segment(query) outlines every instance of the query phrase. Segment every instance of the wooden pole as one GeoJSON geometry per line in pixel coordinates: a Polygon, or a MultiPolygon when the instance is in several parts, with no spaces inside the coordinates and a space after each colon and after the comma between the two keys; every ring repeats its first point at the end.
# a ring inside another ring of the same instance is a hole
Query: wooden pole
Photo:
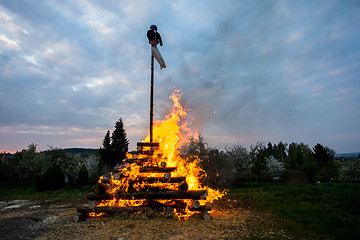
{"type": "Polygon", "coordinates": [[[150,142],[153,142],[153,115],[154,117],[153,111],[154,89],[154,57],[152,53],[151,58],[151,88],[150,105],[150,142]]]}

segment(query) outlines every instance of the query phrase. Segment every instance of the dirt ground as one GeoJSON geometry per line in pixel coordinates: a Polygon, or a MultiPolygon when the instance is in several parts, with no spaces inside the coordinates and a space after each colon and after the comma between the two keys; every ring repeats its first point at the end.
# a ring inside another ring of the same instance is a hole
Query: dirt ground
{"type": "Polygon", "coordinates": [[[257,213],[244,203],[233,200],[223,199],[212,204],[211,221],[205,221],[201,218],[200,214],[196,214],[187,220],[178,220],[173,214],[156,211],[136,214],[125,214],[109,215],[96,218],[87,218],[83,221],[74,222],[72,217],[76,214],[76,207],[87,204],[86,200],[77,199],[66,201],[59,201],[53,199],[48,201],[20,200],[14,200],[0,201],[0,239],[99,239],[103,240],[110,239],[126,240],[131,239],[233,239],[293,239],[291,234],[284,232],[279,223],[272,217],[264,213],[257,213]]]}

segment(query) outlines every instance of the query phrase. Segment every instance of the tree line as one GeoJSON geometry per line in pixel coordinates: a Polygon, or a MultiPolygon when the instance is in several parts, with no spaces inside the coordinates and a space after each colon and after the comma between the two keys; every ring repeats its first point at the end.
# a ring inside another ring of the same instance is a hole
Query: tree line
{"type": "MultiPolygon", "coordinates": [[[[312,148],[303,143],[286,143],[280,142],[276,144],[259,142],[247,148],[239,144],[228,145],[222,150],[213,147],[209,147],[203,137],[199,135],[199,139],[192,139],[179,149],[181,156],[189,162],[194,161],[194,155],[201,159],[200,164],[206,176],[204,184],[214,187],[226,187],[243,184],[252,181],[256,181],[260,184],[264,181],[279,181],[291,184],[300,183],[332,182],[336,181],[349,182],[360,182],[360,158],[351,158],[344,162],[340,162],[334,158],[335,151],[318,143],[312,148]]],[[[76,154],[70,154],[61,149],[51,147],[46,151],[38,153],[36,144],[30,144],[28,148],[15,153],[11,159],[0,161],[0,184],[3,185],[28,187],[34,185],[36,190],[48,190],[60,188],[66,185],[71,187],[81,185],[96,184],[99,176],[109,173],[117,163],[126,158],[129,143],[122,119],[120,117],[111,133],[109,129],[105,135],[101,146],[95,154],[84,152],[76,154]]]]}
{"type": "Polygon", "coordinates": [[[98,174],[93,171],[96,161],[96,156],[87,153],[75,154],[68,154],[65,150],[51,147],[47,150],[43,152],[38,152],[36,144],[32,143],[27,148],[17,152],[9,159],[0,162],[0,184],[10,186],[21,186],[25,189],[30,186],[34,186],[36,190],[53,190],[65,187],[65,183],[70,186],[83,185],[88,185],[90,181],[98,174]]]}
{"type": "MultiPolygon", "coordinates": [[[[103,146],[93,154],[86,151],[76,151],[76,154],[72,154],[61,149],[51,147],[47,150],[43,152],[38,152],[36,144],[32,143],[27,148],[17,152],[11,158],[7,154],[3,154],[3,158],[0,162],[0,185],[29,187],[34,186],[36,190],[52,190],[67,187],[71,187],[83,185],[91,185],[96,184],[100,176],[110,172],[116,164],[126,157],[126,153],[128,150],[128,141],[121,117],[115,124],[115,128],[110,137],[110,130],[108,130],[104,137],[103,146]]],[[[75,149],[70,149],[71,153],[75,149]]]]}
{"type": "Polygon", "coordinates": [[[341,162],[334,158],[335,151],[318,143],[312,148],[303,143],[297,143],[293,142],[289,144],[281,142],[277,144],[258,142],[248,149],[240,144],[235,144],[227,146],[222,150],[208,146],[201,135],[197,140],[193,139],[181,149],[182,155],[187,157],[188,161],[192,161],[190,157],[196,155],[202,160],[200,164],[207,174],[206,183],[212,187],[237,185],[252,181],[257,181],[260,185],[262,181],[279,181],[291,184],[301,183],[306,184],[310,184],[320,182],[333,182],[337,181],[346,182],[360,182],[360,158],[351,158],[344,162],[341,162]]]}

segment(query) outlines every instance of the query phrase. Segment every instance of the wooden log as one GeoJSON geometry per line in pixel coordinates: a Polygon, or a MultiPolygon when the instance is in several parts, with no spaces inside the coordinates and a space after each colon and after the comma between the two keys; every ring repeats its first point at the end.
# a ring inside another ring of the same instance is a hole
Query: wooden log
{"type": "MultiPolygon", "coordinates": [[[[207,190],[193,190],[185,192],[177,191],[156,192],[140,192],[128,193],[124,193],[120,191],[116,194],[116,198],[121,199],[203,199],[207,194],[207,190]]],[[[90,200],[92,199],[87,198],[90,200]]]]}
{"type": "Polygon", "coordinates": [[[211,207],[209,206],[202,205],[204,206],[200,206],[197,208],[191,208],[188,210],[193,211],[200,211],[198,212],[207,211],[211,211],[211,207]]]}
{"type": "Polygon", "coordinates": [[[194,209],[196,209],[200,207],[200,203],[199,200],[193,200],[192,205],[194,209]]]}
{"type": "Polygon", "coordinates": [[[102,183],[99,183],[99,181],[96,185],[95,189],[95,193],[100,194],[101,194],[105,193],[107,188],[106,184],[102,183]]]}
{"type": "Polygon", "coordinates": [[[89,205],[88,206],[90,209],[94,209],[96,206],[96,201],[92,200],[94,201],[89,201],[89,205]]]}
{"type": "Polygon", "coordinates": [[[78,213],[116,213],[129,212],[148,211],[153,209],[150,207],[144,206],[126,207],[114,207],[104,206],[102,207],[97,207],[93,209],[92,209],[85,207],[78,207],[77,210],[78,213]]]}
{"type": "Polygon", "coordinates": [[[125,168],[115,168],[113,169],[113,173],[121,173],[121,177],[120,178],[124,176],[128,176],[128,173],[124,172],[121,172],[123,171],[121,170],[125,168]]]}
{"type": "Polygon", "coordinates": [[[159,145],[159,143],[153,142],[137,142],[137,146],[148,146],[153,147],[154,146],[158,147],[159,145]]]}
{"type": "Polygon", "coordinates": [[[165,168],[167,164],[165,163],[167,162],[161,162],[160,166],[163,168],[165,168]]]}
{"type": "MultiPolygon", "coordinates": [[[[176,205],[172,205],[158,204],[159,205],[147,206],[136,206],[120,207],[116,207],[104,206],[100,207],[90,208],[83,206],[77,208],[77,213],[93,213],[91,212],[98,213],[113,213],[130,212],[147,211],[155,209],[168,208],[174,208],[178,207],[176,205]]],[[[207,206],[203,205],[196,209],[195,208],[191,208],[188,210],[193,211],[200,211],[198,212],[207,211],[211,211],[211,206],[207,206]]],[[[84,216],[80,216],[80,218],[82,217],[84,216]]]]}
{"type": "Polygon", "coordinates": [[[144,149],[143,148],[142,146],[137,146],[137,151],[140,152],[144,149]]]}
{"type": "Polygon", "coordinates": [[[188,187],[189,187],[186,181],[184,181],[180,183],[178,187],[179,191],[185,192],[188,191],[188,187]]]}
{"type": "Polygon", "coordinates": [[[74,222],[78,222],[86,218],[86,214],[82,212],[78,212],[77,214],[72,217],[72,218],[74,222]]]}
{"type": "Polygon", "coordinates": [[[119,172],[115,172],[113,175],[113,178],[116,180],[120,180],[122,176],[123,175],[119,172]]]}
{"type": "MultiPolygon", "coordinates": [[[[206,199],[207,194],[207,190],[191,190],[186,192],[177,191],[155,192],[142,192],[124,193],[120,191],[114,196],[118,199],[206,199]]],[[[88,193],[87,198],[89,200],[112,200],[113,196],[109,194],[104,194],[88,193]]]]}
{"type": "Polygon", "coordinates": [[[121,166],[112,168],[114,172],[118,172],[122,170],[125,166],[125,168],[130,168],[131,164],[133,163],[140,164],[145,162],[149,162],[150,160],[150,158],[138,158],[130,159],[128,157],[125,161],[125,163],[121,166]]]}
{"type": "Polygon", "coordinates": [[[172,172],[176,170],[176,167],[167,167],[163,168],[155,167],[147,167],[145,168],[140,168],[140,173],[148,172],[155,173],[172,172]]]}
{"type": "Polygon", "coordinates": [[[177,177],[167,178],[166,179],[165,174],[169,174],[170,173],[165,173],[163,178],[161,177],[140,177],[136,179],[136,181],[141,182],[154,183],[159,182],[164,183],[180,183],[186,180],[186,177],[177,177]]]}
{"type": "Polygon", "coordinates": [[[204,220],[205,221],[209,221],[211,218],[210,214],[206,211],[202,211],[201,213],[203,221],[204,220]]]}
{"type": "Polygon", "coordinates": [[[171,175],[168,171],[167,173],[164,174],[163,178],[167,181],[170,179],[171,175]]]}
{"type": "Polygon", "coordinates": [[[128,153],[135,155],[133,154],[137,155],[140,154],[149,155],[153,155],[154,153],[154,151],[152,150],[149,150],[145,151],[133,151],[128,153]]]}
{"type": "MultiPolygon", "coordinates": [[[[165,183],[180,183],[184,181],[186,181],[186,177],[171,177],[170,173],[165,173],[163,177],[139,177],[133,182],[141,182],[154,183],[158,182],[165,183]]],[[[127,177],[120,173],[114,173],[113,176],[115,180],[119,180],[122,177],[127,177]],[[120,178],[116,177],[118,176],[122,176],[120,178]]],[[[109,184],[111,180],[107,179],[106,181],[102,181],[102,183],[106,183],[109,184]]]]}

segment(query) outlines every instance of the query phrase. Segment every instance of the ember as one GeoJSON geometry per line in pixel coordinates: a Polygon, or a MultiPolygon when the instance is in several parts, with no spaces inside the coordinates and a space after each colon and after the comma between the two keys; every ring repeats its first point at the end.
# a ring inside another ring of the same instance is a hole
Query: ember
{"type": "Polygon", "coordinates": [[[175,91],[170,97],[173,102],[171,113],[162,121],[156,121],[153,130],[153,138],[154,142],[150,142],[150,135],[141,142],[137,143],[137,150],[128,153],[120,166],[114,168],[110,180],[100,177],[94,193],[89,193],[87,198],[92,201],[88,208],[78,208],[78,212],[95,215],[99,213],[136,212],[148,211],[149,209],[162,208],[173,208],[174,214],[180,219],[187,219],[195,213],[200,211],[205,220],[209,220],[211,216],[207,213],[212,209],[205,203],[210,203],[224,196],[226,191],[221,192],[202,185],[202,182],[206,176],[205,172],[199,165],[201,160],[196,156],[185,159],[180,156],[178,150],[181,145],[187,142],[190,136],[195,137],[188,125],[186,118],[187,114],[180,102],[181,96],[181,91],[175,91]]]}

